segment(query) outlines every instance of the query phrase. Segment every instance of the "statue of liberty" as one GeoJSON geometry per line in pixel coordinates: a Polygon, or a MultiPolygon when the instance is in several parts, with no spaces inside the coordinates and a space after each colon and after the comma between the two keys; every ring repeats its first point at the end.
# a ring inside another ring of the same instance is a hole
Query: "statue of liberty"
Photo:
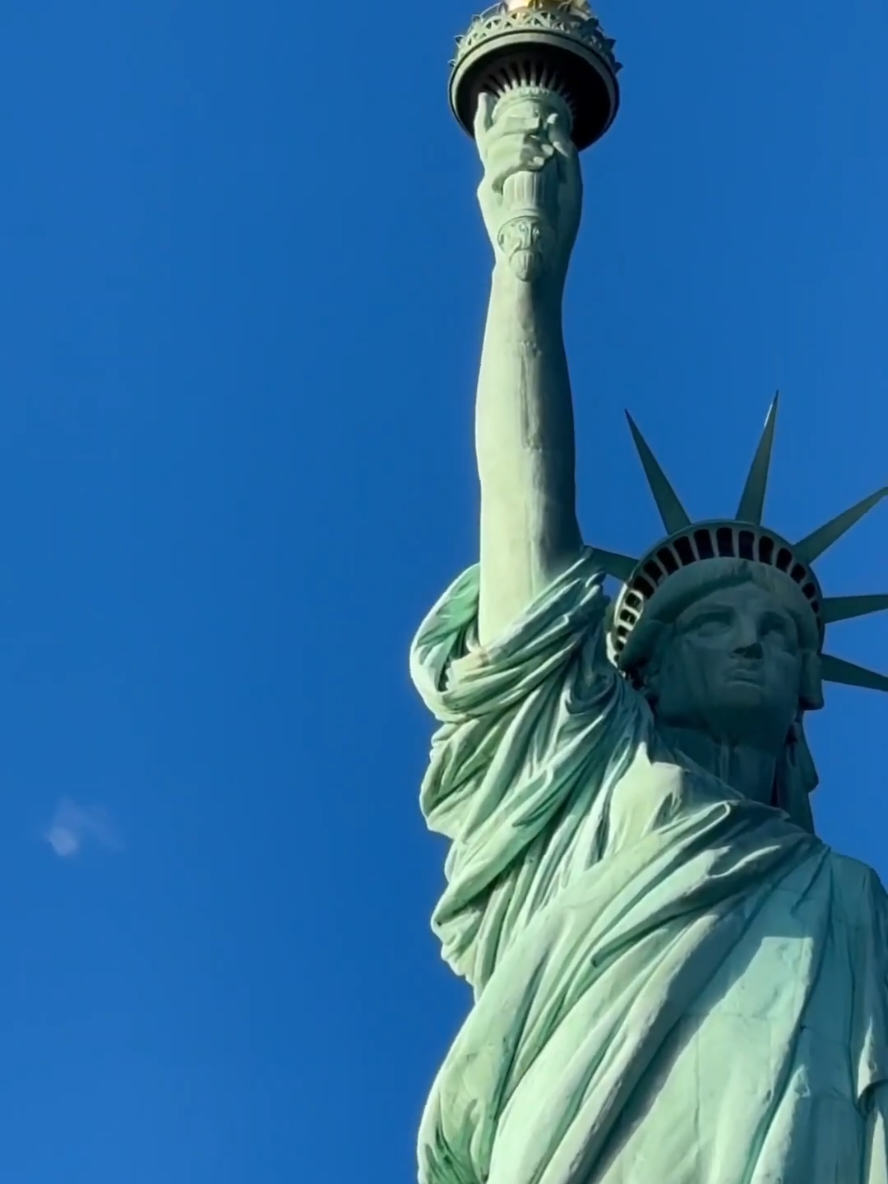
{"type": "Polygon", "coordinates": [[[577,525],[572,400],[562,329],[562,295],[581,212],[581,173],[564,104],[526,88],[500,98],[480,94],[474,133],[484,165],[479,204],[495,256],[477,392],[476,445],[481,488],[480,563],[455,580],[423,622],[410,653],[413,681],[439,724],[420,796],[429,827],[449,839],[445,888],[432,920],[447,962],[473,989],[473,1006],[432,1086],[419,1135],[420,1184],[888,1184],[888,898],[874,871],[834,852],[816,836],[808,798],[818,779],[804,731],[806,712],[822,708],[824,680],[887,690],[888,679],[824,653],[828,625],[888,606],[888,596],[824,598],[812,564],[887,491],[880,491],[794,544],[762,524],[776,414],[772,405],[734,518],[693,523],[634,423],[630,428],[666,534],[639,560],[586,546],[577,525]],[[613,604],[604,593],[606,575],[622,581],[613,604]]]}

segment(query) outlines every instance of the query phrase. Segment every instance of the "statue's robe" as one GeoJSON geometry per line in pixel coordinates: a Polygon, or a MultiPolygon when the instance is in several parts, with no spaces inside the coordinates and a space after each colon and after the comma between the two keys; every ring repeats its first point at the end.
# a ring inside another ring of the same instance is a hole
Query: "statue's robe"
{"type": "Polygon", "coordinates": [[[662,747],[645,700],[606,662],[602,636],[606,600],[592,554],[585,554],[495,645],[477,644],[478,572],[473,568],[453,585],[423,623],[412,650],[410,669],[422,697],[440,722],[420,800],[429,826],[450,839],[445,890],[432,920],[446,960],[474,988],[474,1005],[434,1083],[418,1139],[421,1184],[888,1184],[888,899],[874,871],[835,852],[780,811],[744,799],[719,779],[688,767],[662,747]]]}

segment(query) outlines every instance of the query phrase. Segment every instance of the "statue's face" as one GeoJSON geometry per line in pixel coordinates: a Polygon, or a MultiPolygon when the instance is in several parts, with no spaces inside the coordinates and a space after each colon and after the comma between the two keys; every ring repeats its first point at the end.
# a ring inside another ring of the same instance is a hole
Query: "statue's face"
{"type": "Polygon", "coordinates": [[[774,754],[781,750],[798,709],[802,657],[795,620],[772,595],[752,582],[708,593],[685,609],[676,620],[651,679],[656,714],[666,725],[704,730],[716,739],[735,744],[749,744],[774,754]]]}

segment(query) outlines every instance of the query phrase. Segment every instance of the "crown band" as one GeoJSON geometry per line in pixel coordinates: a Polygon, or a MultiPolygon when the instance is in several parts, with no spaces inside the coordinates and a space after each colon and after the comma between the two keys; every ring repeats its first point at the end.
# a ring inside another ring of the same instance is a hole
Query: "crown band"
{"type": "Polygon", "coordinates": [[[814,616],[819,637],[823,640],[825,625],[821,612],[822,596],[819,584],[811,568],[798,559],[790,543],[775,533],[757,525],[736,521],[717,520],[694,524],[680,533],[666,538],[640,560],[619,594],[613,616],[612,643],[615,656],[622,652],[650,600],[672,575],[693,564],[714,559],[731,558],[752,561],[782,572],[800,589],[814,616]]]}

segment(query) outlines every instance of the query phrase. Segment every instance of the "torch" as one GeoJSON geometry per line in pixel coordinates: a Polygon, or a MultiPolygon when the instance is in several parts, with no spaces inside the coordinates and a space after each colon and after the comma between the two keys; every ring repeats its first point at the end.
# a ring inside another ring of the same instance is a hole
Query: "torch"
{"type": "MultiPolygon", "coordinates": [[[[466,33],[458,39],[455,58],[451,65],[449,92],[451,108],[459,124],[472,136],[479,98],[484,92],[494,97],[493,119],[502,115],[510,103],[530,98],[542,122],[556,114],[562,118],[578,151],[586,148],[603,136],[615,118],[619,103],[618,73],[621,68],[613,53],[615,42],[605,36],[600,23],[588,7],[587,0],[505,0],[474,18],[466,33]]],[[[521,220],[530,235],[541,235],[547,185],[551,183],[551,170],[517,173],[507,179],[503,194],[513,215],[521,220]]]]}

